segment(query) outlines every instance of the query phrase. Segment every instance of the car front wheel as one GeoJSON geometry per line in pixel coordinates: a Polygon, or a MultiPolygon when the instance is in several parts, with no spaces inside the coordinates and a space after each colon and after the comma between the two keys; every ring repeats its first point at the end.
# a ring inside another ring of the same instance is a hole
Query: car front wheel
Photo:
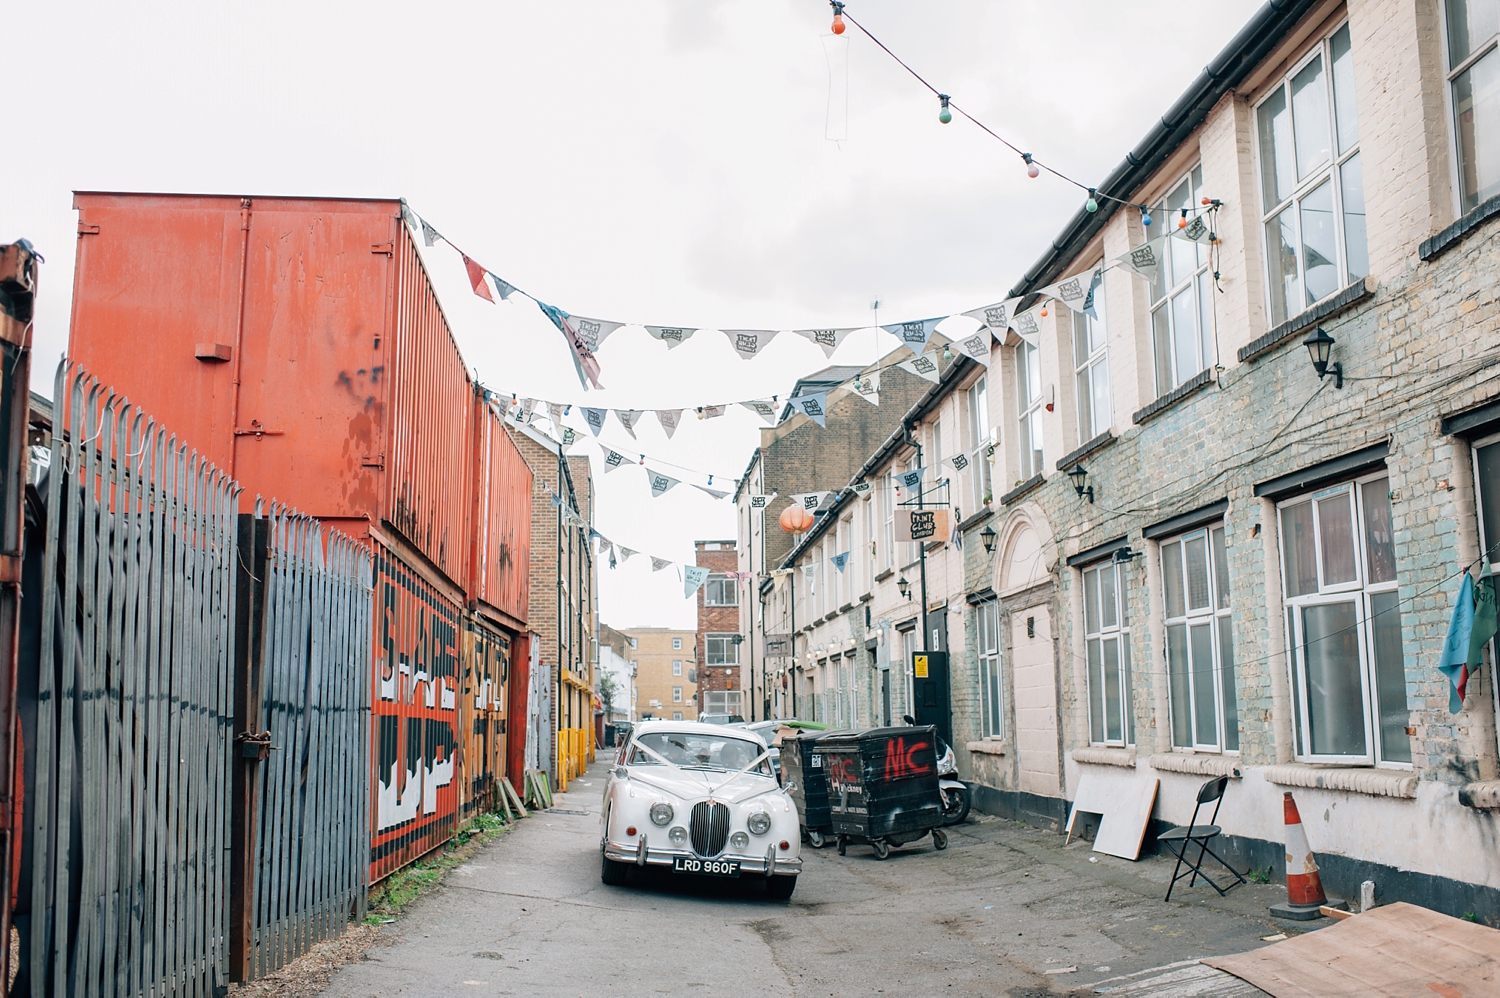
{"type": "Polygon", "coordinates": [[[603,855],[601,850],[601,880],[605,885],[614,886],[626,886],[629,872],[629,864],[611,860],[603,855]]]}
{"type": "Polygon", "coordinates": [[[768,880],[766,889],[768,898],[778,900],[787,900],[793,895],[797,881],[797,875],[775,875],[768,880]]]}

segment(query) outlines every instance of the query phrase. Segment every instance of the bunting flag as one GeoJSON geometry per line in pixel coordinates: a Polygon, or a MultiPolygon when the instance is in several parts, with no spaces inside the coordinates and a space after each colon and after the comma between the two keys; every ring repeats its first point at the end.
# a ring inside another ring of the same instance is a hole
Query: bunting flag
{"type": "Polygon", "coordinates": [[[564,413],[564,407],[558,403],[548,402],[547,404],[550,421],[556,426],[561,426],[561,420],[564,413]]]}
{"type": "Polygon", "coordinates": [[[831,357],[838,347],[849,334],[857,331],[860,327],[843,327],[828,329],[802,329],[792,330],[795,334],[805,338],[822,349],[827,357],[831,357]]]}
{"type": "Polygon", "coordinates": [[[494,283],[497,292],[500,296],[501,300],[506,300],[510,295],[516,291],[514,287],[494,273],[490,271],[489,276],[494,283]]]}
{"type": "Polygon", "coordinates": [[[609,448],[605,448],[603,460],[606,474],[626,464],[634,464],[637,463],[627,458],[622,454],[609,448]]]}
{"type": "Polygon", "coordinates": [[[774,400],[758,400],[746,401],[739,404],[759,416],[769,425],[774,425],[777,421],[778,407],[774,400]]]}
{"type": "Polygon", "coordinates": [[[861,497],[869,493],[872,489],[872,483],[868,482],[858,482],[849,488],[855,494],[861,497]]]}
{"type": "Polygon", "coordinates": [[[444,239],[436,229],[424,220],[420,220],[421,229],[425,247],[433,247],[437,242],[444,239]]]}
{"type": "Polygon", "coordinates": [[[1468,657],[1473,634],[1475,604],[1472,579],[1466,570],[1455,603],[1445,641],[1440,653],[1438,667],[1450,679],[1450,695],[1449,712],[1456,714],[1462,709],[1468,677],[1468,657]]]}
{"type": "Polygon", "coordinates": [[[642,411],[632,410],[622,410],[616,409],[614,412],[627,433],[631,436],[632,439],[637,439],[634,428],[636,421],[643,415],[642,411]]]}
{"type": "Polygon", "coordinates": [[[933,355],[924,354],[910,358],[897,366],[934,383],[938,383],[940,378],[939,364],[933,355]]]}
{"type": "Polygon", "coordinates": [[[1012,298],[992,305],[962,313],[964,315],[975,319],[990,329],[994,334],[1003,339],[1005,332],[1010,326],[1014,318],[1014,310],[1021,298],[1012,298]]]}
{"type": "Polygon", "coordinates": [[[1038,320],[1039,310],[1033,307],[1015,317],[1013,327],[1021,338],[1033,346],[1039,345],[1041,330],[1038,320]]]}
{"type": "Polygon", "coordinates": [[[975,361],[982,363],[988,363],[991,340],[991,333],[987,327],[982,327],[974,333],[957,342],[961,351],[975,361]]]}
{"type": "Polygon", "coordinates": [[[797,396],[787,400],[790,406],[813,420],[821,427],[826,426],[826,414],[827,390],[802,396],[797,396]]]}
{"type": "Polygon", "coordinates": [[[699,418],[705,420],[719,417],[725,414],[727,406],[723,405],[711,405],[698,408],[699,418]]]}
{"type": "Polygon", "coordinates": [[[771,494],[752,494],[748,496],[751,509],[766,509],[770,501],[776,496],[776,492],[771,494]]]}
{"type": "Polygon", "coordinates": [[[1150,282],[1155,282],[1161,263],[1161,253],[1166,236],[1161,236],[1143,243],[1115,260],[1130,270],[1150,282]]]}
{"type": "Polygon", "coordinates": [[[722,331],[738,355],[745,360],[753,359],[774,339],[778,331],[772,330],[737,330],[731,329],[722,331]]]}
{"type": "Polygon", "coordinates": [[[850,384],[852,391],[875,406],[879,406],[880,371],[873,372],[856,377],[850,384]]]}
{"type": "Polygon", "coordinates": [[[909,490],[919,490],[926,472],[926,467],[919,467],[895,476],[897,483],[902,487],[909,490]]]}
{"type": "Polygon", "coordinates": [[[551,506],[555,508],[563,506],[563,501],[560,495],[547,489],[550,500],[551,506]]]}
{"type": "Polygon", "coordinates": [[[1096,268],[1094,271],[1066,278],[1042,289],[1040,293],[1062,303],[1074,311],[1083,311],[1088,300],[1094,277],[1100,268],[1096,268]]]}
{"type": "Polygon", "coordinates": [[[945,462],[952,466],[956,472],[963,472],[972,463],[968,455],[960,453],[954,455],[945,462]]]}
{"type": "Polygon", "coordinates": [[[791,495],[791,499],[805,510],[815,512],[832,493],[827,491],[818,491],[791,495]]]}
{"type": "Polygon", "coordinates": [[[680,345],[692,336],[696,329],[685,327],[669,327],[646,325],[645,328],[652,337],[665,343],[670,351],[680,345]]]}
{"type": "Polygon", "coordinates": [[[1206,238],[1210,233],[1207,223],[1202,215],[1195,215],[1185,227],[1172,229],[1171,234],[1178,238],[1194,242],[1199,242],[1206,238]]]}
{"type": "Polygon", "coordinates": [[[629,558],[637,552],[632,549],[626,548],[622,546],[619,550],[621,562],[628,562],[629,558]]]}
{"type": "Polygon", "coordinates": [[[594,436],[598,436],[603,427],[607,411],[603,408],[581,407],[588,427],[594,436]]]}
{"type": "Polygon", "coordinates": [[[538,301],[538,306],[564,336],[571,350],[576,371],[583,388],[587,391],[591,383],[596,390],[603,387],[598,380],[599,366],[592,353],[567,321],[570,317],[564,312],[554,306],[538,301]]]}
{"type": "Polygon", "coordinates": [[[569,320],[575,329],[578,336],[592,353],[597,351],[611,333],[622,327],[625,323],[574,316],[569,320]]]}
{"type": "Polygon", "coordinates": [[[718,490],[695,484],[693,487],[707,494],[716,499],[722,500],[730,494],[726,491],[718,490]]]}
{"type": "Polygon", "coordinates": [[[676,485],[680,481],[658,472],[648,470],[653,498],[659,497],[676,485]]]}
{"type": "Polygon", "coordinates": [[[539,400],[531,398],[524,398],[520,400],[520,408],[527,421],[532,414],[539,400]]]}
{"type": "Polygon", "coordinates": [[[1093,318],[1097,321],[1099,317],[1096,308],[1096,295],[1102,284],[1103,276],[1103,268],[1095,268],[1083,309],[1084,313],[1093,318]]]}
{"type": "Polygon", "coordinates": [[[614,569],[617,567],[617,563],[614,546],[609,547],[609,553],[608,564],[610,569],[614,569]]]}
{"type": "Polygon", "coordinates": [[[461,254],[474,293],[478,296],[494,303],[495,299],[490,290],[486,279],[489,271],[466,255],[461,254]]]}
{"type": "Polygon", "coordinates": [[[831,564],[842,574],[845,570],[850,554],[847,550],[844,552],[830,557],[831,564]]]}
{"type": "Polygon", "coordinates": [[[658,572],[672,563],[670,560],[651,556],[651,567],[652,572],[658,572]]]}
{"type": "Polygon", "coordinates": [[[684,565],[683,570],[684,592],[685,598],[691,598],[703,584],[709,575],[709,568],[684,565]]]}
{"type": "Polygon", "coordinates": [[[944,316],[909,322],[904,322],[880,326],[882,329],[894,335],[914,352],[925,349],[937,325],[948,317],[944,316]]]}
{"type": "Polygon", "coordinates": [[[667,410],[654,410],[663,431],[668,439],[672,438],[679,424],[682,409],[669,409],[667,410]]]}

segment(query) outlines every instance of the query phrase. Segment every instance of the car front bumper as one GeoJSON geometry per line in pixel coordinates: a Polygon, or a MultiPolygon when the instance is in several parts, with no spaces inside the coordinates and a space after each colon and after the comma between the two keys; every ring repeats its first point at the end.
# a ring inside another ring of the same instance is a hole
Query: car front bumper
{"type": "MultiPolygon", "coordinates": [[[[648,834],[640,836],[636,844],[605,842],[604,857],[613,861],[644,866],[659,866],[672,867],[676,858],[703,858],[686,849],[663,848],[650,845],[648,834]]],[[[779,875],[797,875],[803,870],[801,857],[777,855],[775,842],[770,842],[766,853],[758,855],[724,853],[712,859],[739,862],[741,874],[779,875]]]]}

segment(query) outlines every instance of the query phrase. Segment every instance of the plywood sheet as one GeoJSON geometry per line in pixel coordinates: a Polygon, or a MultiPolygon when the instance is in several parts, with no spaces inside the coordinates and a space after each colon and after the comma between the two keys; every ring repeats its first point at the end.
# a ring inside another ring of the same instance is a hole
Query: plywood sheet
{"type": "Polygon", "coordinates": [[[1399,901],[1345,920],[1331,926],[1246,953],[1207,959],[1201,962],[1234,975],[1279,998],[1330,998],[1343,995],[1380,996],[1434,995],[1449,998],[1500,994],[1500,931],[1399,901]]]}
{"type": "Polygon", "coordinates": [[[1079,812],[1101,814],[1101,820],[1092,850],[1134,861],[1138,858],[1159,786],[1159,779],[1143,779],[1135,770],[1107,774],[1086,771],[1081,774],[1066,829],[1070,837],[1079,812]]]}

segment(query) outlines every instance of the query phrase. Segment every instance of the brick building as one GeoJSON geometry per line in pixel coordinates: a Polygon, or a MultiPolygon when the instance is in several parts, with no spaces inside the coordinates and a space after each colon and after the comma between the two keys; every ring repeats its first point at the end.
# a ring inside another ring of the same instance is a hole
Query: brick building
{"type": "Polygon", "coordinates": [[[696,720],[698,715],[698,674],[696,656],[697,631],[665,628],[639,627],[626,629],[622,632],[630,641],[628,656],[632,664],[634,676],[631,694],[637,720],[659,719],[696,720]]]}
{"type": "Polygon", "coordinates": [[[709,575],[697,594],[696,658],[700,664],[697,680],[697,700],[700,713],[726,713],[745,716],[740,655],[742,641],[739,604],[740,582],[726,574],[739,571],[735,540],[695,540],[695,565],[709,569],[709,575]]]}

